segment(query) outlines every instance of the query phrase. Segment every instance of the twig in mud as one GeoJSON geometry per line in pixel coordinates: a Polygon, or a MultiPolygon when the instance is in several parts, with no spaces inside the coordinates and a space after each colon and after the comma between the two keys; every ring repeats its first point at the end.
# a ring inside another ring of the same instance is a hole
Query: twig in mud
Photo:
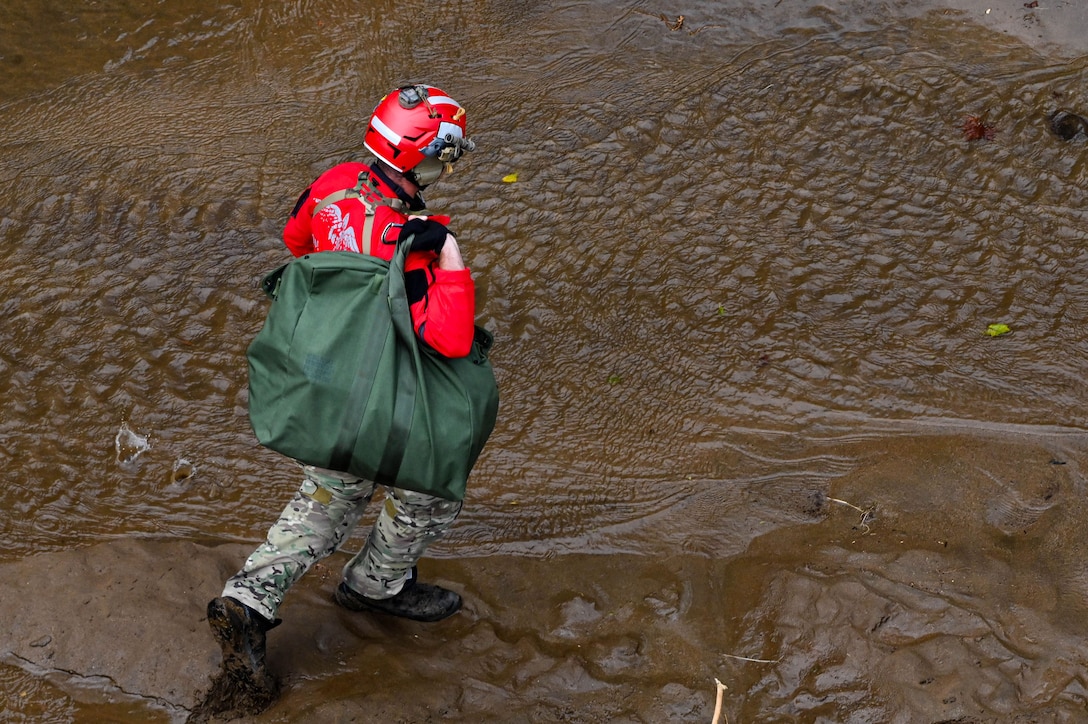
{"type": "MultiPolygon", "coordinates": [[[[727,687],[719,680],[716,678],[714,679],[716,686],[716,703],[713,717],[712,724],[718,724],[719,718],[722,714],[723,694],[727,687]]],[[[728,717],[726,714],[725,724],[728,724],[728,717]]]]}
{"type": "Polygon", "coordinates": [[[869,534],[871,529],[867,522],[873,519],[874,515],[872,506],[866,509],[863,509],[844,500],[828,497],[827,500],[847,506],[861,513],[862,515],[859,525],[863,528],[865,534],[869,534]]]}
{"type": "Polygon", "coordinates": [[[767,660],[754,658],[728,654],[722,654],[720,655],[732,659],[758,663],[767,663],[769,664],[778,663],[781,659],[771,660],[767,660]]]}
{"type": "Polygon", "coordinates": [[[846,501],[836,498],[828,497],[828,500],[834,502],[845,505],[854,509],[864,514],[867,511],[846,501]]]}

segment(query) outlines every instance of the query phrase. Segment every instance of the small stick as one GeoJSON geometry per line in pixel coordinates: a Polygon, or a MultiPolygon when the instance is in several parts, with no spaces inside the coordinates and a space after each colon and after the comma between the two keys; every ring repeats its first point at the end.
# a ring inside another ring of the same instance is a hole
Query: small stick
{"type": "Polygon", "coordinates": [[[828,500],[834,502],[842,504],[852,508],[859,512],[864,513],[868,512],[846,501],[828,496],[828,500]]]}
{"type": "MultiPolygon", "coordinates": [[[[721,681],[715,678],[715,682],[717,691],[716,696],[716,703],[713,717],[712,724],[717,724],[722,713],[723,695],[724,692],[727,688],[721,681]]],[[[728,717],[726,714],[725,724],[728,724],[728,717]]]]}
{"type": "Polygon", "coordinates": [[[746,657],[737,655],[725,654],[720,655],[729,658],[751,662],[760,663],[766,663],[770,664],[777,663],[781,660],[768,660],[746,657]]]}

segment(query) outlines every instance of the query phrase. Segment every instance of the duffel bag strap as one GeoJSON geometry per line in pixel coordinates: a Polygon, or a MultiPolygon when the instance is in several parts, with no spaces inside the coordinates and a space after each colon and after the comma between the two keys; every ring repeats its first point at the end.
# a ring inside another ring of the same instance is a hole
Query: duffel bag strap
{"type": "Polygon", "coordinates": [[[419,353],[413,330],[404,282],[404,265],[414,234],[398,243],[389,274],[388,296],[391,320],[399,338],[401,348],[397,357],[398,383],[391,429],[383,451],[376,482],[383,484],[392,484],[397,478],[405,454],[415,410],[418,390],[417,374],[419,353]]]}

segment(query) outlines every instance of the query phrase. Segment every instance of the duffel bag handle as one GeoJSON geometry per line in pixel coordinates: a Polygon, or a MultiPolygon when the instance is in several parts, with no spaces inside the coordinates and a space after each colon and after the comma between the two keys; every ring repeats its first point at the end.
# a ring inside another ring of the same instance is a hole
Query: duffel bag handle
{"type": "Polygon", "coordinates": [[[414,347],[416,343],[414,330],[407,295],[404,277],[406,258],[415,237],[413,233],[402,241],[398,242],[394,256],[390,264],[387,293],[393,322],[397,332],[403,342],[414,347]]]}

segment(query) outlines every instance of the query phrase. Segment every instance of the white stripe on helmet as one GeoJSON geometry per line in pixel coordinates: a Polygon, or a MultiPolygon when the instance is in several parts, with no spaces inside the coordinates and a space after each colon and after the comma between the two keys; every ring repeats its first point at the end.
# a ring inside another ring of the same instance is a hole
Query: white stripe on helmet
{"type": "Polygon", "coordinates": [[[376,130],[388,141],[395,146],[401,143],[401,136],[388,127],[382,120],[375,115],[371,118],[371,123],[376,130]]]}
{"type": "Polygon", "coordinates": [[[443,104],[453,105],[460,108],[460,104],[453,99],[447,96],[434,96],[432,95],[427,97],[429,102],[436,105],[443,104]]]}

